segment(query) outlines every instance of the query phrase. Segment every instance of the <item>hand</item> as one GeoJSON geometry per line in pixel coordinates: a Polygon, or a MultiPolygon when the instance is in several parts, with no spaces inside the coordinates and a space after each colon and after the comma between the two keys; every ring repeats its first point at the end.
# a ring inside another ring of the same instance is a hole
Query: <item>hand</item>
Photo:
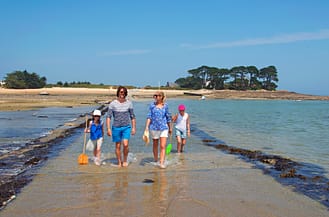
{"type": "Polygon", "coordinates": [[[112,132],[110,128],[108,128],[107,131],[107,135],[111,137],[112,136],[112,132]]]}
{"type": "Polygon", "coordinates": [[[136,131],[137,130],[133,127],[131,131],[131,134],[134,135],[135,135],[136,131]]]}

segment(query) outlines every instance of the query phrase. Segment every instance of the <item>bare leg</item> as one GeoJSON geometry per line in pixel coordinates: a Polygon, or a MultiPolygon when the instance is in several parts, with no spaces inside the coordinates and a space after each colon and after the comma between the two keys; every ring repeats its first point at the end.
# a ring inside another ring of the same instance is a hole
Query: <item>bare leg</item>
{"type": "Polygon", "coordinates": [[[157,162],[158,160],[158,145],[159,139],[153,139],[153,149],[154,161],[157,162]]]}
{"type": "Polygon", "coordinates": [[[101,150],[101,144],[100,146],[99,141],[95,142],[97,143],[93,151],[94,157],[94,162],[96,165],[100,165],[100,158],[101,152],[100,148],[101,150]]]}
{"type": "Polygon", "coordinates": [[[127,157],[128,157],[129,149],[129,145],[128,147],[129,141],[125,139],[124,141],[123,139],[123,147],[124,145],[123,149],[124,155],[123,160],[123,164],[121,164],[125,167],[128,166],[127,157]]]}
{"type": "Polygon", "coordinates": [[[116,142],[116,155],[118,163],[118,165],[120,168],[122,164],[121,155],[121,142],[116,142]]]}
{"type": "Polygon", "coordinates": [[[95,159],[97,156],[97,144],[96,147],[95,147],[93,152],[95,159]]]}
{"type": "Polygon", "coordinates": [[[184,147],[186,143],[186,139],[184,138],[182,138],[181,148],[181,152],[185,151],[184,150],[184,147]]]}
{"type": "Polygon", "coordinates": [[[167,153],[165,153],[167,138],[165,137],[160,137],[160,166],[163,165],[164,165],[165,159],[165,154],[167,153]]]}
{"type": "Polygon", "coordinates": [[[100,162],[101,154],[101,146],[99,145],[97,145],[96,152],[96,156],[98,161],[100,162]]]}
{"type": "Polygon", "coordinates": [[[179,154],[182,150],[182,145],[181,147],[182,143],[182,140],[180,136],[175,137],[177,138],[177,151],[179,154]]]}

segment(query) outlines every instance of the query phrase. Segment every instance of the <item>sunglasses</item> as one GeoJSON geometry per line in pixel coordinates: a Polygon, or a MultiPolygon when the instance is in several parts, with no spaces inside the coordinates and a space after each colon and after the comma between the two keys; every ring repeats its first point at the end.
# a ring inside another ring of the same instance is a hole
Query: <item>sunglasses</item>
{"type": "Polygon", "coordinates": [[[154,94],[153,97],[156,97],[161,96],[161,95],[154,94]]]}

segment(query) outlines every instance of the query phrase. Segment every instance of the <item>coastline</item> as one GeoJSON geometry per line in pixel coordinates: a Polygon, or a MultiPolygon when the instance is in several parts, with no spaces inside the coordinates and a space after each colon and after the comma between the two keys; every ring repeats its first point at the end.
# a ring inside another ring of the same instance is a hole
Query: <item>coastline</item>
{"type": "MultiPolygon", "coordinates": [[[[264,176],[269,170],[255,170],[254,165],[249,162],[241,161],[230,155],[214,152],[193,154],[192,152],[182,155],[186,161],[180,160],[183,164],[176,165],[173,169],[161,170],[145,165],[145,161],[149,160],[148,155],[143,156],[139,153],[138,157],[139,161],[125,170],[119,170],[108,165],[114,158],[107,156],[107,166],[96,168],[92,165],[87,166],[82,168],[72,162],[72,156],[76,156],[80,151],[82,137],[68,147],[59,158],[50,158],[47,164],[41,164],[43,160],[37,152],[41,153],[44,158],[46,152],[56,147],[59,141],[70,137],[71,130],[83,126],[83,118],[79,117],[76,123],[66,123],[65,126],[71,126],[69,131],[61,129],[51,137],[45,137],[31,145],[33,149],[26,154],[27,164],[33,166],[39,164],[42,168],[31,177],[25,176],[16,177],[9,186],[11,190],[15,189],[20,193],[18,197],[14,195],[4,200],[5,205],[15,198],[15,202],[0,211],[5,216],[20,216],[27,210],[33,216],[69,216],[81,209],[80,216],[85,216],[90,212],[101,211],[108,214],[109,207],[105,204],[113,204],[110,208],[115,213],[122,213],[121,200],[129,200],[129,204],[138,204],[149,213],[141,216],[150,216],[159,214],[155,208],[160,203],[168,215],[172,216],[179,213],[183,216],[201,216],[206,213],[210,216],[237,216],[249,213],[249,216],[267,216],[275,213],[279,216],[324,216],[327,212],[325,207],[303,195],[290,190],[273,181],[271,177],[264,176]],[[98,193],[94,195],[102,195],[101,199],[90,198],[93,204],[89,202],[79,201],[87,195],[79,190],[86,187],[98,193]],[[130,192],[129,196],[117,201],[111,196],[115,194],[121,194],[124,190],[130,192]],[[134,196],[143,195],[148,198],[151,205],[147,206],[134,196]],[[153,199],[163,195],[161,189],[168,193],[162,201],[153,199]],[[167,181],[162,180],[177,180],[177,176],[181,178],[183,182],[167,182],[171,185],[166,185],[167,181]],[[102,177],[103,182],[95,182],[94,175],[102,177]],[[154,184],[144,183],[145,178],[153,180],[154,184]],[[69,199],[65,197],[67,193],[74,196],[69,199]],[[212,153],[211,161],[205,161],[212,153]],[[156,193],[151,193],[151,189],[156,189],[156,193]],[[183,199],[181,193],[187,194],[183,199]],[[220,192],[217,194],[211,194],[211,192],[220,192]],[[31,180],[32,177],[34,181],[27,185],[31,180]],[[54,165],[48,168],[49,163],[54,165]],[[30,201],[26,198],[35,198],[30,201]],[[17,178],[22,178],[20,183],[17,178]],[[73,190],[67,192],[67,188],[73,190]],[[302,203],[304,208],[300,209],[302,203]],[[273,191],[273,184],[276,190],[273,191]],[[63,204],[58,202],[63,200],[63,204]],[[56,181],[60,180],[60,184],[56,181]],[[147,192],[139,192],[143,190],[147,192]]],[[[150,99],[155,91],[150,90],[142,95],[129,95],[137,100],[150,99]]],[[[91,94],[83,98],[80,93],[70,94],[67,99],[76,97],[84,100],[90,96],[91,100],[101,95],[91,94]]],[[[200,97],[186,96],[182,93],[171,93],[170,97],[191,97],[197,101],[200,97]]],[[[133,215],[140,210],[129,205],[126,215],[133,215]]],[[[104,95],[104,100],[109,100],[116,95],[104,95]]],[[[216,145],[216,149],[226,149],[230,147],[216,145]]],[[[133,142],[137,144],[141,137],[137,137],[133,142]]],[[[212,143],[212,141],[202,139],[203,143],[212,143]]],[[[55,96],[61,99],[65,94],[55,96]]],[[[210,144],[205,144],[208,148],[210,144]]]]}
{"type": "MultiPolygon", "coordinates": [[[[52,88],[30,89],[10,89],[0,88],[0,111],[10,111],[27,110],[48,107],[70,107],[90,105],[104,104],[111,101],[116,98],[116,89],[96,88],[63,88],[56,87],[52,88]]],[[[204,89],[200,90],[163,90],[168,98],[185,98],[200,99],[200,96],[204,96],[208,99],[230,99],[253,100],[329,100],[329,96],[320,96],[296,93],[283,90],[271,91],[258,90],[256,91],[214,90],[207,90],[204,89]]],[[[135,100],[150,99],[156,90],[152,89],[129,89],[128,91],[130,99],[135,100]]]]}

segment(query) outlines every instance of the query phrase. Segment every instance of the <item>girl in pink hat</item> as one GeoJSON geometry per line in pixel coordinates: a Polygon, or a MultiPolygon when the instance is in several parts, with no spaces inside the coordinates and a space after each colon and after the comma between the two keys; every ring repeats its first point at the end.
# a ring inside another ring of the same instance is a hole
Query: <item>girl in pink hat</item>
{"type": "Polygon", "coordinates": [[[182,104],[181,103],[178,107],[178,113],[172,117],[172,119],[175,124],[175,133],[177,141],[177,152],[179,153],[183,152],[184,148],[184,146],[186,143],[186,138],[189,137],[190,137],[190,119],[189,114],[185,112],[185,106],[182,104]]]}

